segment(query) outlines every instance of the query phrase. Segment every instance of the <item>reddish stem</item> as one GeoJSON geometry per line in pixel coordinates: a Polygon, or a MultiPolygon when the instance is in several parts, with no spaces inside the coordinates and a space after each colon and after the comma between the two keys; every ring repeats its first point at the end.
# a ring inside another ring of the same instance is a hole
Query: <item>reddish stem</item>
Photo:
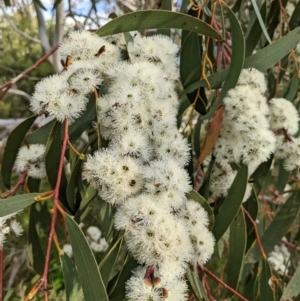
{"type": "Polygon", "coordinates": [[[212,278],[216,281],[222,285],[228,290],[238,297],[239,298],[244,301],[250,301],[247,299],[235,290],[229,286],[215,275],[209,270],[205,267],[204,266],[200,266],[201,269],[212,278]]]}
{"type": "Polygon", "coordinates": [[[283,244],[293,249],[297,249],[295,250],[300,251],[300,247],[297,247],[293,244],[289,242],[282,239],[281,242],[283,244]]]}
{"type": "Polygon", "coordinates": [[[64,158],[67,145],[69,139],[68,130],[68,119],[66,118],[65,122],[64,137],[62,145],[61,153],[58,171],[55,189],[54,190],[54,201],[53,212],[51,222],[50,231],[49,235],[47,248],[46,252],[44,270],[42,278],[44,289],[45,287],[44,294],[44,301],[48,301],[48,289],[47,291],[48,283],[48,276],[50,256],[51,249],[53,238],[55,234],[55,227],[58,207],[61,208],[59,202],[59,190],[61,182],[62,174],[64,163],[64,158]]]}
{"type": "Polygon", "coordinates": [[[13,188],[5,192],[0,195],[0,198],[5,198],[9,196],[14,196],[18,189],[25,184],[27,176],[27,171],[24,171],[18,181],[13,188]]]}
{"type": "Polygon", "coordinates": [[[22,78],[34,70],[41,64],[49,57],[58,49],[59,45],[57,45],[50,51],[41,58],[33,65],[24,71],[14,78],[4,84],[5,85],[0,86],[0,91],[4,89],[6,89],[5,90],[0,97],[0,99],[2,99],[6,93],[10,88],[10,87],[22,78]]]}

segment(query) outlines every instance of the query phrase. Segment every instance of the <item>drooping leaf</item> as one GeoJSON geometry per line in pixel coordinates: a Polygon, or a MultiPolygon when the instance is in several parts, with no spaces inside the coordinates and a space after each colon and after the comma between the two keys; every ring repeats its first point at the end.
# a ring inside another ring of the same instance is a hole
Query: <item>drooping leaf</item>
{"type": "MultiPolygon", "coordinates": [[[[287,34],[270,45],[258,51],[254,54],[247,58],[245,60],[243,68],[255,68],[263,72],[270,68],[291,51],[300,41],[300,32],[298,27],[287,34]]],[[[215,73],[208,77],[209,83],[212,89],[220,88],[223,82],[228,75],[228,69],[217,73],[215,73]]],[[[200,87],[208,87],[206,81],[201,80],[192,84],[186,88],[184,92],[188,93],[200,87]]]]}
{"type": "Polygon", "coordinates": [[[217,215],[216,216],[213,232],[214,236],[217,242],[221,238],[234,219],[238,212],[244,196],[246,188],[248,176],[248,170],[247,166],[242,164],[238,171],[238,172],[228,192],[228,194],[217,215]]]}
{"type": "MultiPolygon", "coordinates": [[[[172,4],[173,6],[172,0],[162,0],[160,9],[168,11],[172,11],[172,4]]],[[[170,36],[170,29],[158,29],[157,32],[157,34],[161,34],[163,35],[170,36]]]]}
{"type": "MultiPolygon", "coordinates": [[[[261,238],[261,242],[265,253],[267,254],[272,251],[274,247],[286,233],[292,224],[294,220],[298,213],[300,204],[300,193],[297,189],[290,197],[282,206],[269,226],[264,233],[261,238]]],[[[247,258],[249,262],[253,262],[259,260],[261,256],[261,252],[257,244],[257,242],[250,251],[249,255],[247,258]]]]}
{"type": "Polygon", "coordinates": [[[34,122],[38,115],[33,115],[25,120],[21,123],[12,131],[8,137],[3,156],[1,164],[1,171],[3,184],[9,189],[11,184],[11,177],[12,171],[18,151],[22,144],[24,138],[27,132],[30,128],[34,122]]]}
{"type": "Polygon", "coordinates": [[[72,247],[75,260],[76,266],[78,273],[78,278],[83,290],[85,301],[92,301],[99,300],[108,301],[108,296],[99,271],[97,263],[86,239],[82,231],[73,219],[73,218],[66,214],[65,216],[65,220],[68,230],[70,240],[72,247]]]}
{"type": "Polygon", "coordinates": [[[0,199],[0,217],[2,217],[19,211],[34,203],[35,202],[34,198],[39,195],[37,194],[39,193],[31,193],[29,194],[18,195],[4,199],[0,199]]]}
{"type": "Polygon", "coordinates": [[[246,245],[246,227],[244,214],[242,210],[240,209],[237,215],[230,226],[229,246],[229,250],[227,266],[227,284],[234,289],[236,289],[238,284],[239,278],[243,265],[243,258],[246,245]]]}
{"type": "Polygon", "coordinates": [[[78,273],[75,266],[73,261],[70,259],[66,253],[62,254],[64,255],[60,255],[60,260],[64,277],[64,282],[66,294],[67,301],[83,301],[84,299],[83,292],[80,284],[78,278],[78,273]]]}
{"type": "Polygon", "coordinates": [[[218,139],[222,126],[224,109],[224,106],[220,106],[215,112],[208,131],[206,137],[205,143],[202,150],[197,162],[197,169],[202,164],[205,159],[211,152],[215,144],[218,139]]]}
{"type": "Polygon", "coordinates": [[[270,301],[274,301],[274,294],[272,289],[269,283],[270,278],[271,280],[272,275],[270,267],[268,261],[265,259],[263,259],[261,263],[261,270],[259,282],[259,300],[270,301]]]}
{"type": "Polygon", "coordinates": [[[44,265],[45,255],[41,245],[41,242],[37,228],[39,222],[39,218],[43,218],[39,215],[39,211],[36,207],[41,205],[36,203],[37,204],[32,204],[30,209],[28,235],[28,255],[32,265],[34,269],[39,275],[43,275],[44,265]]]}
{"type": "Polygon", "coordinates": [[[26,141],[30,144],[34,144],[38,143],[46,145],[47,141],[47,140],[54,125],[56,121],[54,120],[52,120],[42,126],[36,130],[26,135],[26,141]]]}
{"type": "Polygon", "coordinates": [[[214,224],[215,218],[215,217],[211,207],[207,201],[197,192],[195,190],[191,190],[190,192],[186,194],[186,197],[190,200],[192,200],[200,204],[207,213],[210,221],[210,225],[209,226],[211,230],[214,224]]]}
{"type": "Polygon", "coordinates": [[[192,288],[193,292],[199,301],[204,301],[202,300],[209,301],[209,299],[203,286],[203,285],[199,279],[199,275],[198,277],[191,269],[187,269],[187,273],[186,273],[188,281],[192,288]]]}
{"type": "Polygon", "coordinates": [[[184,14],[168,11],[148,10],[146,11],[139,11],[125,14],[125,15],[116,18],[103,26],[98,30],[96,32],[99,36],[103,36],[126,32],[129,32],[134,30],[157,29],[162,28],[166,29],[171,28],[176,28],[194,32],[220,40],[222,39],[220,35],[210,26],[204,22],[200,20],[184,14]]]}

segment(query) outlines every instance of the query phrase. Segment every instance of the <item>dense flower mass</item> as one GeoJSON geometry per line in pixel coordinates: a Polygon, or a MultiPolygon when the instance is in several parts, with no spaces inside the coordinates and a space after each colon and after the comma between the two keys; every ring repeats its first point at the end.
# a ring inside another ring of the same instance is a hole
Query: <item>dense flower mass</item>
{"type": "Polygon", "coordinates": [[[31,144],[33,145],[25,146],[21,147],[18,152],[16,161],[15,163],[16,169],[18,172],[22,172],[27,171],[28,176],[39,179],[45,177],[46,175],[44,159],[45,151],[46,149],[44,145],[40,144],[31,144]]]}
{"type": "MultiPolygon", "coordinates": [[[[176,54],[178,50],[176,45],[167,37],[157,36],[146,38],[137,36],[128,45],[128,60],[121,60],[112,48],[107,47],[106,56],[111,52],[112,58],[99,75],[91,80],[102,79],[101,93],[97,102],[98,120],[100,124],[100,134],[110,141],[108,147],[100,149],[87,159],[83,173],[84,178],[98,190],[100,196],[106,201],[117,206],[115,218],[115,228],[125,231],[125,238],[128,248],[140,266],[126,285],[127,296],[129,300],[177,300],[185,300],[187,287],[184,278],[184,273],[188,263],[206,263],[212,255],[215,240],[208,228],[208,215],[200,205],[191,200],[187,200],[186,195],[191,189],[188,175],[184,168],[190,159],[188,141],[177,132],[176,117],[179,102],[174,88],[178,75],[176,54]],[[153,269],[148,278],[149,268],[153,269]]],[[[63,46],[62,53],[66,56],[76,57],[76,61],[88,60],[92,63],[91,55],[95,53],[95,44],[86,39],[86,47],[91,49],[73,51],[71,45],[63,46]]],[[[116,43],[121,53],[122,43],[116,43]]],[[[99,66],[98,59],[91,65],[99,66]]],[[[75,74],[73,82],[77,82],[75,74]]],[[[76,35],[76,39],[82,39],[76,35]]]]}
{"type": "Polygon", "coordinates": [[[12,231],[14,232],[16,236],[18,236],[22,235],[23,231],[23,229],[21,225],[15,218],[18,213],[18,212],[11,214],[6,216],[0,217],[0,249],[2,249],[7,235],[12,231]]]}

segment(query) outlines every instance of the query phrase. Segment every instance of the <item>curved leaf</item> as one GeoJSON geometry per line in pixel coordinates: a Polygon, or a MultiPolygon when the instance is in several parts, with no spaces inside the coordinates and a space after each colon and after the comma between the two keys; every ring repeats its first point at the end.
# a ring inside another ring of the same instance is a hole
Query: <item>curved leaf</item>
{"type": "Polygon", "coordinates": [[[26,141],[31,144],[39,143],[42,144],[46,145],[47,141],[47,140],[54,125],[56,121],[55,119],[50,121],[31,133],[30,133],[26,135],[26,141]]]}
{"type": "Polygon", "coordinates": [[[220,35],[209,25],[202,21],[196,18],[180,13],[168,11],[150,10],[140,11],[125,14],[125,15],[116,18],[111,21],[103,26],[98,30],[96,32],[99,36],[103,36],[126,32],[129,32],[134,30],[157,29],[163,29],[176,28],[194,32],[220,40],[222,39],[220,35]]]}
{"type": "MultiPolygon", "coordinates": [[[[296,190],[290,197],[282,206],[269,226],[264,233],[261,238],[261,242],[264,250],[266,254],[272,251],[274,247],[287,232],[293,223],[293,222],[299,211],[300,201],[300,190],[296,190]]],[[[248,258],[247,258],[249,262],[253,262],[259,260],[261,256],[261,253],[257,244],[257,242],[250,252],[248,258]]]]}
{"type": "Polygon", "coordinates": [[[287,285],[284,290],[283,294],[280,300],[280,301],[293,300],[293,298],[294,298],[299,295],[300,291],[300,267],[299,265],[292,277],[289,281],[287,285]]]}
{"type": "Polygon", "coordinates": [[[194,201],[199,203],[207,213],[210,221],[210,229],[213,227],[215,219],[215,217],[212,210],[210,205],[209,204],[199,193],[194,190],[191,190],[190,192],[186,194],[186,197],[191,200],[195,200],[194,201]]]}
{"type": "Polygon", "coordinates": [[[209,301],[209,299],[206,293],[206,291],[203,285],[199,279],[199,275],[198,277],[191,269],[187,269],[187,278],[189,282],[194,293],[198,300],[202,300],[209,301]]]}
{"type": "Polygon", "coordinates": [[[221,238],[228,228],[237,214],[240,208],[244,195],[246,188],[248,176],[248,170],[247,166],[242,164],[229,190],[224,202],[220,208],[219,212],[216,216],[215,224],[213,229],[213,233],[215,237],[216,241],[217,241],[221,238]]]}
{"type": "Polygon", "coordinates": [[[70,240],[72,247],[76,265],[78,273],[78,278],[83,290],[85,301],[92,301],[99,300],[108,301],[108,296],[99,271],[97,263],[86,239],[82,231],[76,223],[70,216],[66,214],[65,216],[65,220],[68,230],[70,240]]]}
{"type": "Polygon", "coordinates": [[[10,188],[11,176],[12,171],[18,151],[22,144],[25,135],[32,125],[37,117],[37,115],[33,115],[25,120],[21,123],[12,131],[8,137],[2,160],[1,171],[3,184],[9,189],[10,188]]]}
{"type": "MultiPolygon", "coordinates": [[[[274,65],[291,51],[300,41],[300,29],[296,28],[283,37],[279,39],[272,44],[260,50],[251,56],[245,59],[244,68],[255,68],[263,72],[274,65]]],[[[228,69],[217,73],[215,73],[208,77],[208,79],[211,88],[215,89],[221,87],[223,82],[228,75],[228,69]]],[[[206,80],[201,80],[192,84],[185,89],[184,93],[189,93],[199,87],[208,87],[206,80]]]]}
{"type": "Polygon", "coordinates": [[[238,284],[239,278],[241,271],[243,262],[243,258],[246,245],[246,227],[244,214],[242,210],[240,209],[237,215],[230,226],[229,249],[228,259],[227,266],[227,284],[234,289],[236,289],[238,284]]]}

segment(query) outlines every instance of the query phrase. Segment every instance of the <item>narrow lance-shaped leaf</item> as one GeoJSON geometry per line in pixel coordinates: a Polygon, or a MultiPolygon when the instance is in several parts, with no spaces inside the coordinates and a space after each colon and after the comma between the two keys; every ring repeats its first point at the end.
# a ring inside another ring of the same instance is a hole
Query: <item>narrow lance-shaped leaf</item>
{"type": "Polygon", "coordinates": [[[272,275],[270,267],[268,261],[265,259],[263,259],[261,265],[261,271],[259,279],[259,300],[270,301],[274,301],[274,294],[269,282],[272,277],[272,275]]]}
{"type": "MultiPolygon", "coordinates": [[[[296,28],[283,37],[279,39],[270,45],[256,52],[256,53],[245,59],[244,68],[255,68],[263,72],[275,64],[292,50],[300,41],[300,29],[296,28]]],[[[228,69],[217,73],[215,73],[208,77],[208,80],[211,88],[215,89],[221,87],[223,82],[228,75],[228,69]]],[[[202,80],[194,83],[185,89],[184,93],[189,93],[199,87],[208,87],[206,80],[202,80]]]]}
{"type": "Polygon", "coordinates": [[[27,132],[30,128],[34,122],[38,115],[33,115],[25,120],[21,123],[12,131],[8,137],[1,164],[1,171],[3,184],[8,188],[10,188],[11,176],[12,171],[15,160],[17,156],[18,151],[22,144],[24,138],[27,132]]]}
{"type": "Polygon", "coordinates": [[[216,216],[215,224],[213,229],[213,233],[215,237],[216,241],[217,241],[221,238],[228,228],[237,214],[240,208],[241,203],[242,203],[246,188],[248,176],[248,170],[247,166],[242,164],[228,192],[228,194],[217,215],[216,216]]]}
{"type": "Polygon", "coordinates": [[[30,193],[32,194],[27,194],[19,195],[0,200],[0,217],[2,217],[19,211],[34,203],[35,201],[34,197],[38,196],[38,193],[30,193]]]}
{"type": "Polygon", "coordinates": [[[101,276],[99,272],[98,266],[92,251],[82,231],[76,223],[70,216],[66,214],[65,216],[65,220],[68,230],[70,240],[72,247],[76,265],[78,273],[78,278],[83,290],[85,301],[92,301],[99,300],[108,301],[108,297],[101,276]]]}
{"type": "Polygon", "coordinates": [[[209,301],[209,299],[206,293],[205,289],[202,284],[200,280],[199,281],[199,276],[196,275],[192,270],[188,269],[187,270],[187,278],[190,284],[193,291],[193,292],[197,298],[197,299],[203,301],[201,300],[209,301]]]}
{"type": "Polygon", "coordinates": [[[287,285],[284,290],[283,294],[280,300],[280,301],[291,300],[300,294],[300,265],[299,265],[292,277],[289,281],[287,285]]]}
{"type": "MultiPolygon", "coordinates": [[[[277,213],[274,219],[264,233],[261,238],[261,242],[265,253],[267,254],[272,251],[274,247],[286,233],[293,223],[294,220],[298,213],[300,204],[300,194],[298,189],[290,197],[282,206],[280,210],[277,213]]],[[[260,249],[256,243],[249,254],[248,258],[247,258],[249,262],[253,262],[259,260],[261,255],[260,249]]]]}
{"type": "Polygon", "coordinates": [[[245,218],[242,210],[240,209],[236,217],[230,226],[229,249],[228,259],[227,266],[227,284],[232,288],[236,289],[238,284],[239,278],[243,265],[243,258],[246,245],[246,229],[245,218]]]}
{"type": "Polygon", "coordinates": [[[139,11],[126,14],[122,16],[116,18],[103,26],[96,32],[99,36],[103,36],[126,32],[129,32],[134,30],[157,29],[161,29],[176,28],[194,32],[220,40],[222,39],[220,35],[209,25],[202,21],[196,18],[184,14],[168,11],[149,10],[145,11],[139,11]]]}

